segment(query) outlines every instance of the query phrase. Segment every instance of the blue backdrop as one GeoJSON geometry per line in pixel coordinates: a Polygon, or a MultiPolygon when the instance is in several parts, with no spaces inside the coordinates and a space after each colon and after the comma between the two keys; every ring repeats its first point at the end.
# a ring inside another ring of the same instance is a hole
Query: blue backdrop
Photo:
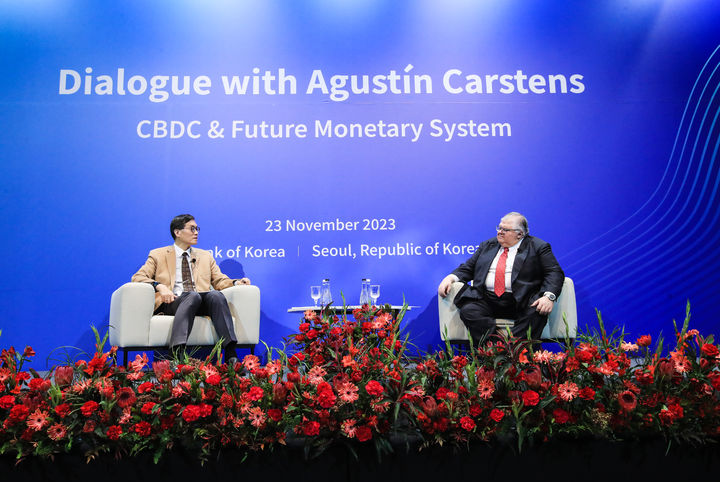
{"type": "Polygon", "coordinates": [[[291,306],[310,304],[309,286],[329,276],[335,293],[356,302],[363,276],[382,285],[381,301],[417,305],[405,321],[421,348],[438,343],[436,285],[467,256],[459,250],[493,236],[500,215],[517,210],[529,217],[531,233],[550,242],[567,275],[575,279],[581,325],[593,322],[598,307],[609,325],[623,325],[634,334],[670,332],[672,318],[680,320],[690,298],[694,326],[708,333],[717,328],[720,245],[718,189],[720,3],[716,1],[615,0],[604,2],[518,1],[399,1],[115,2],[8,1],[0,3],[0,168],[5,275],[0,282],[2,346],[32,344],[43,359],[60,344],[92,349],[91,324],[106,328],[111,293],[139,268],[151,248],[170,244],[169,221],[175,214],[191,212],[202,228],[198,247],[213,250],[223,271],[232,277],[249,276],[262,292],[261,339],[274,346],[297,326],[299,317],[285,312],[291,306]],[[352,222],[353,230],[300,230],[299,225],[352,222]],[[399,243],[422,254],[378,256],[382,248],[395,249],[399,243]]]}

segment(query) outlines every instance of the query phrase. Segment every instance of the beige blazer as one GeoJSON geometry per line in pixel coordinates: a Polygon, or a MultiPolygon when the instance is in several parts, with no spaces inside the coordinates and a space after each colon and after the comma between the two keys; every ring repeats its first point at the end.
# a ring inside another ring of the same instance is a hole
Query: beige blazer
{"type": "MultiPolygon", "coordinates": [[[[132,277],[131,281],[148,283],[157,282],[164,285],[172,290],[175,283],[176,265],[176,258],[174,246],[170,246],[154,249],[149,253],[147,261],[132,277]]],[[[229,278],[221,272],[210,252],[193,247],[192,251],[195,262],[190,264],[196,289],[199,293],[209,291],[212,289],[221,290],[234,285],[235,280],[229,278]]],[[[160,294],[155,293],[155,310],[161,305],[160,294]]]]}

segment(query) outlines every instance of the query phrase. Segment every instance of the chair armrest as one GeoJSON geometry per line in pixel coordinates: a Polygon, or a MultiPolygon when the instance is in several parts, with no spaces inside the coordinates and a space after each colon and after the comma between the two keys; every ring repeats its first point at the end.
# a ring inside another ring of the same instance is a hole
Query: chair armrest
{"type": "Polygon", "coordinates": [[[227,299],[231,314],[233,317],[236,336],[239,344],[255,344],[259,343],[260,303],[260,291],[258,287],[253,285],[239,285],[227,288],[221,291],[227,299]]]}
{"type": "Polygon", "coordinates": [[[147,346],[149,341],[150,322],[154,311],[155,293],[153,287],[147,283],[130,282],[123,285],[112,294],[109,318],[109,340],[111,345],[122,347],[147,346]]]}
{"type": "Polygon", "coordinates": [[[459,315],[459,311],[455,305],[454,300],[457,294],[464,284],[461,282],[456,282],[452,284],[449,294],[444,298],[438,295],[438,300],[439,320],[441,337],[443,341],[447,339],[452,340],[468,340],[467,330],[459,315]]]}
{"type": "Polygon", "coordinates": [[[572,278],[566,277],[561,292],[549,317],[542,335],[542,339],[563,339],[567,337],[574,339],[577,335],[577,311],[574,284],[572,278]],[[566,328],[565,321],[567,321],[567,331],[566,328]]]}

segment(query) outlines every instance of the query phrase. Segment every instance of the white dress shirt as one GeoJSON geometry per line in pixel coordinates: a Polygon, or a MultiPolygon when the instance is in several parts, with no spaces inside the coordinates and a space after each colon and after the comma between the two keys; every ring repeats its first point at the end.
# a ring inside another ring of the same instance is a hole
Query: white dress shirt
{"type": "MultiPolygon", "coordinates": [[[[508,252],[505,269],[505,292],[512,292],[511,285],[511,280],[513,267],[517,252],[523,240],[521,239],[513,246],[509,247],[508,252]]],[[[494,291],[496,268],[501,254],[505,249],[501,246],[491,264],[489,271],[485,280],[485,286],[488,291],[494,291]]]]}

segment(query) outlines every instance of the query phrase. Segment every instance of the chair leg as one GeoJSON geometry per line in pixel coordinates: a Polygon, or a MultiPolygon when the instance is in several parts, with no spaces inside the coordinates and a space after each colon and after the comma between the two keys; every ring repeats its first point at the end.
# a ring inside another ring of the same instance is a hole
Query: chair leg
{"type": "Polygon", "coordinates": [[[128,350],[125,348],[123,348],[123,366],[125,366],[126,367],[128,363],[128,350]]]}

